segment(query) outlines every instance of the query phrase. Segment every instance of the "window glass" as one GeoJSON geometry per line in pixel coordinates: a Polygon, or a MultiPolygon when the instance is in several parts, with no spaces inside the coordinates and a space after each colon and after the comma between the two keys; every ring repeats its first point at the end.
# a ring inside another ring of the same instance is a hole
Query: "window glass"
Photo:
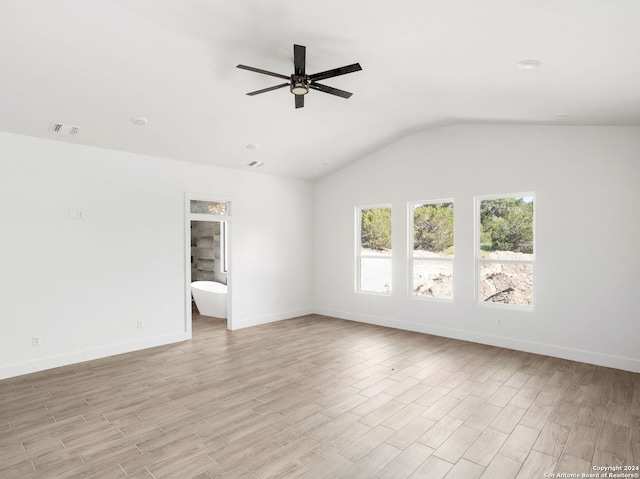
{"type": "Polygon", "coordinates": [[[507,304],[523,306],[533,306],[533,264],[527,263],[511,263],[489,262],[484,261],[480,263],[480,297],[483,302],[487,302],[507,304]]]}
{"type": "Polygon", "coordinates": [[[383,293],[391,293],[392,280],[391,207],[386,205],[378,207],[362,207],[357,210],[358,229],[357,268],[357,290],[362,292],[383,293]]]}
{"type": "Polygon", "coordinates": [[[229,215],[229,206],[228,202],[205,201],[199,200],[190,200],[190,213],[199,214],[225,215],[229,215]]]}
{"type": "Polygon", "coordinates": [[[410,203],[410,219],[412,232],[410,250],[410,263],[412,291],[412,296],[416,297],[449,300],[453,300],[453,270],[454,248],[454,208],[452,200],[438,200],[436,201],[410,203]]]}
{"type": "Polygon", "coordinates": [[[360,265],[361,272],[360,281],[360,287],[361,291],[377,292],[382,293],[389,293],[391,290],[391,260],[387,257],[362,257],[360,265]]]}
{"type": "Polygon", "coordinates": [[[487,199],[480,201],[480,243],[482,254],[501,252],[504,256],[533,257],[533,221],[534,201],[532,196],[518,197],[487,199]],[[514,253],[517,255],[509,255],[505,253],[514,253]]]}
{"type": "Polygon", "coordinates": [[[532,309],[534,302],[534,208],[535,204],[533,193],[518,195],[479,198],[478,203],[478,243],[476,253],[478,264],[478,298],[481,303],[503,304],[532,309]]]}

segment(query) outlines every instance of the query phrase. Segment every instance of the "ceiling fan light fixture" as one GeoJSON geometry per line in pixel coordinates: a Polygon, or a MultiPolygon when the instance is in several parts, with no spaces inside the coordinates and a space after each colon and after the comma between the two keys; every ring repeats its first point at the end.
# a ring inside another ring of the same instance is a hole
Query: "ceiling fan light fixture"
{"type": "Polygon", "coordinates": [[[298,77],[293,79],[292,80],[290,90],[294,95],[304,95],[309,92],[309,88],[308,84],[303,77],[298,77]]]}

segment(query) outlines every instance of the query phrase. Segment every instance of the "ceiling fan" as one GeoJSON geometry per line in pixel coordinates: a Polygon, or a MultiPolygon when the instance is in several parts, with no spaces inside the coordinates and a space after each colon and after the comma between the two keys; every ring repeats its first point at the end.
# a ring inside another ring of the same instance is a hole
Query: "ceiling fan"
{"type": "Polygon", "coordinates": [[[255,72],[287,80],[285,83],[248,93],[246,94],[251,96],[282,88],[289,86],[291,92],[295,97],[295,107],[300,108],[304,107],[304,96],[312,89],[338,96],[346,99],[350,97],[352,93],[318,83],[317,81],[362,70],[360,64],[358,63],[318,73],[307,75],[305,71],[306,55],[306,47],[294,44],[294,73],[289,76],[276,73],[240,64],[237,68],[255,72]]]}

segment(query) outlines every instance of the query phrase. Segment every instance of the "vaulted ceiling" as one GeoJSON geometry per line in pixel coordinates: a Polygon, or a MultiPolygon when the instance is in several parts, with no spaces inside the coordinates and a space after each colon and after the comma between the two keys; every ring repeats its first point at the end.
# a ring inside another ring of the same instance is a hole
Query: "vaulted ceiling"
{"type": "Polygon", "coordinates": [[[313,181],[413,131],[461,122],[573,125],[640,125],[640,3],[636,0],[329,0],[296,3],[288,0],[4,0],[0,1],[0,130],[28,135],[244,170],[251,161],[264,162],[258,172],[313,181]],[[245,93],[279,84],[283,80],[235,68],[243,64],[287,75],[293,73],[293,43],[306,45],[307,74],[359,62],[364,70],[323,81],[327,85],[354,93],[348,100],[313,90],[306,95],[304,108],[294,109],[294,96],[285,88],[254,96],[245,93]],[[77,135],[65,136],[49,130],[54,121],[79,127],[77,135]],[[523,68],[518,63],[529,60],[540,62],[538,68],[523,68]],[[134,118],[145,118],[147,124],[135,125],[134,118]]]}

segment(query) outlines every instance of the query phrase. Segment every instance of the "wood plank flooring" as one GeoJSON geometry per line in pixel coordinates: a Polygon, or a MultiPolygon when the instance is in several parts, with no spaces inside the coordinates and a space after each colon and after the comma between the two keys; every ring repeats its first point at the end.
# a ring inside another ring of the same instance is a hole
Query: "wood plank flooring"
{"type": "Polygon", "coordinates": [[[223,321],[194,315],[194,340],[0,381],[0,474],[1,478],[192,479],[376,478],[517,479],[542,478],[551,473],[593,473],[592,466],[640,465],[640,375],[601,367],[432,336],[313,315],[232,332],[226,330],[223,321]]]}

